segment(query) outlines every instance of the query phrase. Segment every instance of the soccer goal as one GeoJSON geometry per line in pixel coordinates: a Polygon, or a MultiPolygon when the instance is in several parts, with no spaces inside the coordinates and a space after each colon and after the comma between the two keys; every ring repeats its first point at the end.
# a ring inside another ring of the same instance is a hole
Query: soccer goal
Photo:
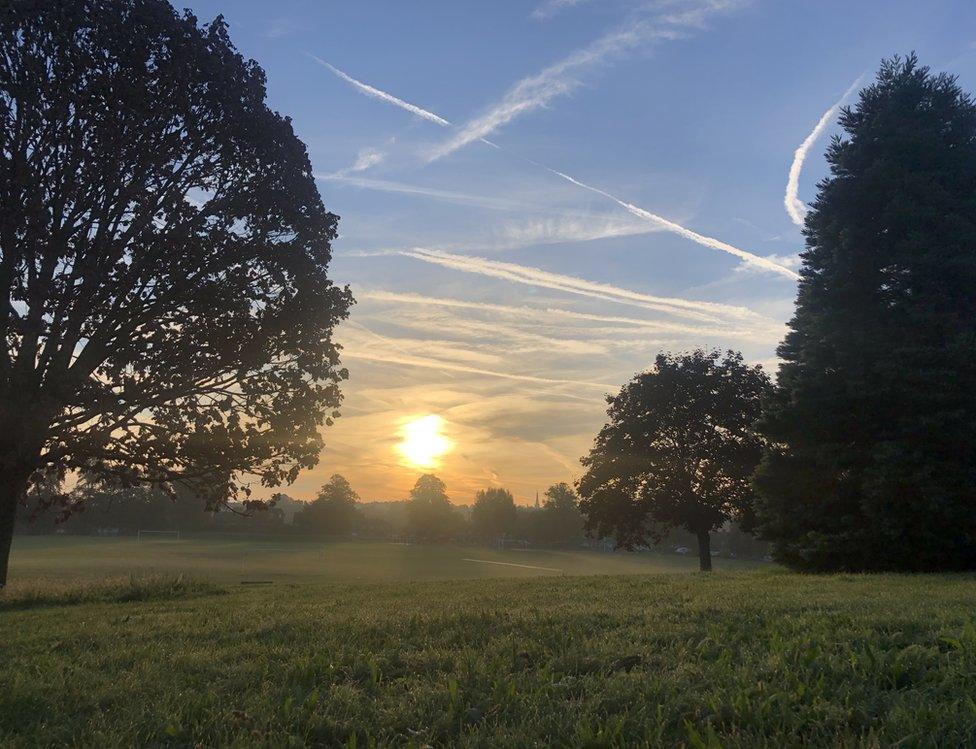
{"type": "Polygon", "coordinates": [[[180,531],[178,530],[167,531],[159,530],[137,530],[137,539],[141,541],[144,540],[180,540],[180,531]]]}

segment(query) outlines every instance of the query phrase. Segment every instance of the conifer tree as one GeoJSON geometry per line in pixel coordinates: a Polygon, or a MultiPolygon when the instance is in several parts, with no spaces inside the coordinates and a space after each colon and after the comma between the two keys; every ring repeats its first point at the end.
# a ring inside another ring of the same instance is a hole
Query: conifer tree
{"type": "Polygon", "coordinates": [[[842,136],[835,138],[826,153],[831,174],[819,184],[819,193],[806,218],[806,241],[795,315],[778,353],[782,359],[777,392],[765,412],[761,427],[771,444],[756,475],[761,532],[774,543],[774,556],[791,567],[810,570],[931,570],[976,568],[976,106],[950,75],[932,75],[913,55],[884,61],[874,84],[864,88],[856,105],[841,111],[842,136]]]}

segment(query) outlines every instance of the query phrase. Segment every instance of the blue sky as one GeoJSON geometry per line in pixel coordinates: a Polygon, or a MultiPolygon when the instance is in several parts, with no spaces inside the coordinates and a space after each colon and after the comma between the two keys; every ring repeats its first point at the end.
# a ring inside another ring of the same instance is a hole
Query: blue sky
{"type": "Polygon", "coordinates": [[[571,481],[604,416],[602,394],[616,389],[663,350],[729,346],[770,367],[795,295],[794,271],[803,240],[795,221],[825,170],[822,152],[836,127],[833,107],[862,74],[868,82],[882,57],[916,50],[924,64],[957,74],[968,90],[976,83],[976,4],[961,0],[940,2],[735,0],[540,0],[521,2],[376,2],[203,0],[189,4],[203,21],[223,12],[239,50],[265,67],[271,107],[291,116],[310,154],[326,206],[341,217],[332,276],[351,285],[359,302],[339,334],[351,374],[341,420],[325,433],[327,446],[319,466],[288,492],[306,498],[331,472],[343,472],[366,500],[402,497],[422,470],[434,470],[446,480],[453,500],[467,504],[476,488],[501,483],[525,504],[554,481],[571,481]],[[397,446],[411,421],[433,415],[449,449],[425,466],[409,461],[397,446]],[[792,218],[784,205],[791,165],[796,176],[792,218]]]}

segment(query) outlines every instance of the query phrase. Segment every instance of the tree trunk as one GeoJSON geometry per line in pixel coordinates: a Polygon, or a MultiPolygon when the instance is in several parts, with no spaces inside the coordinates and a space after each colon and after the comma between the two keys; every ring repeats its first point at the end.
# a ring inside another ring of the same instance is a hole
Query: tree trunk
{"type": "Polygon", "coordinates": [[[7,580],[8,561],[11,547],[17,508],[27,488],[28,477],[17,474],[0,478],[0,590],[5,587],[7,580]]]}
{"type": "Polygon", "coordinates": [[[709,532],[705,531],[697,533],[700,568],[700,572],[712,572],[712,562],[710,544],[710,536],[709,532]]]}

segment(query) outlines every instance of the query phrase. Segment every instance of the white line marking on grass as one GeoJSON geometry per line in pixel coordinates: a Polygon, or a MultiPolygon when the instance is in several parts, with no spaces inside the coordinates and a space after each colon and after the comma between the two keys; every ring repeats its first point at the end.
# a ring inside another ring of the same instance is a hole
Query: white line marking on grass
{"type": "Polygon", "coordinates": [[[561,569],[529,565],[487,560],[465,558],[461,560],[463,561],[473,562],[508,566],[547,571],[562,572],[561,569]]]}

